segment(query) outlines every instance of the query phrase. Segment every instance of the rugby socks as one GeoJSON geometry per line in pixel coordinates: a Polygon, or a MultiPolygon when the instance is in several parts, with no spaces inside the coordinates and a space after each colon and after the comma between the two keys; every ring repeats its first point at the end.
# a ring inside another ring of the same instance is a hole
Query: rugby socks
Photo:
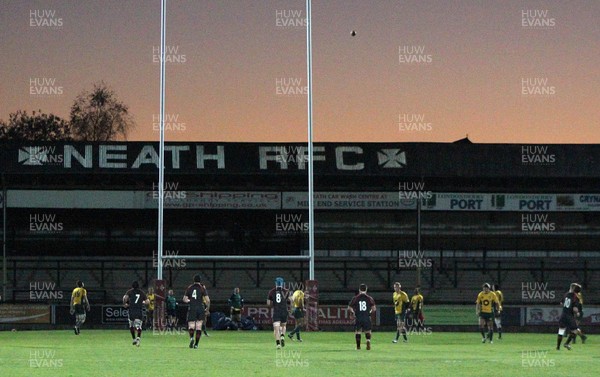
{"type": "Polygon", "coordinates": [[[196,330],[195,335],[195,345],[198,345],[200,339],[202,334],[202,330],[196,330]]]}
{"type": "Polygon", "coordinates": [[[490,341],[493,341],[493,330],[490,329],[488,332],[488,337],[490,341]]]}
{"type": "Polygon", "coordinates": [[[566,343],[565,341],[565,346],[569,345],[573,340],[576,336],[575,334],[570,333],[568,336],[566,343]]]}
{"type": "Polygon", "coordinates": [[[130,327],[130,332],[133,340],[134,339],[135,341],[135,329],[134,327],[130,327]]]}
{"type": "Polygon", "coordinates": [[[300,326],[296,326],[292,332],[289,334],[293,337],[294,333],[295,335],[296,333],[297,339],[300,339],[300,332],[301,330],[300,326]]]}
{"type": "Polygon", "coordinates": [[[501,339],[502,337],[502,327],[500,327],[502,326],[498,327],[497,332],[498,330],[498,338],[501,339]]]}
{"type": "Polygon", "coordinates": [[[138,329],[137,330],[137,336],[138,338],[141,337],[142,329],[140,328],[138,329]]]}
{"type": "Polygon", "coordinates": [[[558,335],[557,342],[557,349],[561,349],[560,348],[563,338],[563,336],[562,335],[558,335]]]}
{"type": "Polygon", "coordinates": [[[371,333],[366,333],[365,336],[366,338],[367,350],[370,350],[371,346],[370,348],[371,340],[371,333]]]}
{"type": "Polygon", "coordinates": [[[191,341],[194,337],[194,330],[193,328],[189,328],[188,331],[190,338],[191,341]]]}
{"type": "Polygon", "coordinates": [[[402,331],[402,335],[404,340],[407,341],[407,334],[406,329],[403,328],[402,331]]]}
{"type": "Polygon", "coordinates": [[[400,330],[397,330],[395,340],[397,341],[399,338],[400,334],[400,330]]]}
{"type": "Polygon", "coordinates": [[[356,345],[357,349],[360,349],[361,339],[361,334],[355,334],[356,345]]]}
{"type": "Polygon", "coordinates": [[[482,338],[484,339],[486,338],[485,333],[485,329],[484,327],[480,327],[480,330],[482,338]]]}

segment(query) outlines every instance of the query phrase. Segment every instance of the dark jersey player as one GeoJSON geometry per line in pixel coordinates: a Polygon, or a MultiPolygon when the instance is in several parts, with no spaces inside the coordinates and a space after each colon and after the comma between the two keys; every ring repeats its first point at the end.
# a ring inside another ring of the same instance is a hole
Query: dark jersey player
{"type": "Polygon", "coordinates": [[[367,294],[367,285],[362,283],[359,287],[359,292],[350,302],[348,307],[351,313],[353,313],[355,317],[355,331],[356,349],[359,350],[361,341],[361,331],[365,333],[366,343],[367,344],[366,349],[371,350],[371,332],[372,328],[371,319],[371,313],[376,311],[376,307],[375,302],[372,297],[367,294]]]}
{"type": "Polygon", "coordinates": [[[276,345],[278,349],[285,346],[285,340],[286,328],[288,313],[288,309],[289,293],[288,289],[284,288],[284,279],[278,276],[275,280],[275,287],[268,292],[267,305],[273,309],[273,314],[272,318],[273,322],[273,328],[276,345]]]}
{"type": "Polygon", "coordinates": [[[123,306],[128,309],[129,323],[130,332],[133,340],[132,344],[139,347],[141,338],[142,328],[143,309],[149,302],[145,293],[140,289],[137,281],[134,281],[131,286],[131,289],[128,290],[123,297],[123,306]],[[135,335],[137,330],[137,336],[135,335]]]}
{"type": "Polygon", "coordinates": [[[198,344],[202,334],[202,326],[205,319],[205,311],[208,311],[210,307],[210,301],[206,289],[202,283],[201,285],[201,277],[197,273],[193,278],[193,283],[186,290],[183,298],[183,302],[189,304],[187,320],[188,322],[188,330],[190,337],[189,347],[196,349],[198,348],[198,344]]]}
{"type": "Polygon", "coordinates": [[[569,292],[565,294],[564,298],[561,302],[562,306],[562,313],[559,320],[559,327],[557,343],[557,350],[560,350],[563,337],[568,329],[568,338],[564,345],[568,350],[572,350],[570,344],[576,337],[578,335],[582,336],[583,341],[587,338],[581,334],[575,319],[581,315],[579,310],[580,306],[579,299],[577,294],[581,292],[581,286],[576,283],[571,283],[569,292]]]}

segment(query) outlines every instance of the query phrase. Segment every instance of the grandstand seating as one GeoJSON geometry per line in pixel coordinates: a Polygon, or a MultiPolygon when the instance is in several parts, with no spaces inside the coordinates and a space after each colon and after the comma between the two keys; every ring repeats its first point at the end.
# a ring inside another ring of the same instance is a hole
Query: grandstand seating
{"type": "MultiPolygon", "coordinates": [[[[422,290],[428,303],[472,303],[483,282],[500,283],[507,304],[519,304],[525,302],[522,298],[523,284],[538,282],[547,284],[546,289],[556,292],[558,299],[568,288],[569,283],[576,281],[586,284],[584,293],[587,303],[600,303],[600,291],[592,282],[600,280],[600,255],[576,259],[570,255],[560,256],[561,252],[546,252],[545,258],[540,258],[539,252],[520,252],[521,257],[480,257],[472,256],[475,252],[445,251],[449,256],[440,257],[440,252],[427,251],[425,258],[431,259],[432,268],[422,268],[420,278],[422,290]]],[[[34,282],[49,281],[56,282],[58,289],[66,291],[66,302],[76,279],[84,280],[88,289],[103,297],[89,297],[96,302],[117,303],[134,279],[146,285],[155,278],[156,270],[151,259],[114,257],[98,257],[91,260],[83,258],[13,258],[9,268],[9,280],[13,298],[18,301],[28,301],[29,283],[34,282]]],[[[168,266],[164,271],[164,278],[175,291],[177,296],[182,296],[184,288],[190,283],[193,274],[201,273],[214,303],[224,304],[235,286],[240,287],[247,302],[265,303],[267,291],[272,287],[275,277],[282,276],[289,282],[301,282],[307,279],[307,262],[237,261],[233,262],[188,260],[181,264],[168,266]]],[[[315,264],[321,302],[344,303],[351,297],[360,283],[367,283],[374,298],[388,304],[392,283],[398,281],[402,282],[404,290],[411,294],[417,282],[417,270],[413,268],[398,268],[397,258],[374,256],[367,257],[356,251],[338,252],[338,256],[318,257],[315,264]]]]}

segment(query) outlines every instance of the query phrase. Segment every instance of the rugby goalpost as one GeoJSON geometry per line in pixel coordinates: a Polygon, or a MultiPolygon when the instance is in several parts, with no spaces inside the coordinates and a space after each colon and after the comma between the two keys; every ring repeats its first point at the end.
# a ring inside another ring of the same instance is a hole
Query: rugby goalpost
{"type": "Polygon", "coordinates": [[[163,221],[164,205],[164,153],[165,131],[164,125],[165,103],[166,69],[165,55],[166,47],[166,24],[167,0],[161,0],[160,45],[160,72],[159,121],[160,133],[158,159],[159,181],[158,186],[158,198],[157,261],[157,278],[155,282],[155,289],[157,296],[155,314],[160,314],[158,324],[160,328],[164,328],[164,297],[166,297],[166,289],[163,277],[163,259],[216,260],[232,261],[247,260],[286,261],[309,261],[309,285],[315,290],[316,295],[312,296],[308,294],[309,298],[313,297],[313,304],[309,305],[308,320],[316,329],[318,297],[318,291],[314,268],[314,202],[313,137],[312,68],[312,43],[311,0],[306,0],[306,45],[307,67],[307,122],[308,144],[308,205],[309,219],[308,223],[309,245],[308,255],[285,256],[271,255],[242,256],[204,255],[169,255],[165,257],[163,253],[163,235],[164,225],[163,221]]]}

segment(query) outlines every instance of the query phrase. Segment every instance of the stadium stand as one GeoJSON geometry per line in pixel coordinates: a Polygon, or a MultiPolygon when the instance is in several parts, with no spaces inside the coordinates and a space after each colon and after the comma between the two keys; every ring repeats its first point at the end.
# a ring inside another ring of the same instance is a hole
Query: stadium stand
{"type": "MultiPolygon", "coordinates": [[[[553,164],[524,164],[522,145],[462,145],[438,143],[381,144],[375,143],[343,144],[323,143],[325,159],[316,161],[315,189],[324,199],[315,212],[316,275],[324,302],[343,303],[359,283],[367,281],[374,296],[387,301],[392,282],[400,280],[408,290],[420,283],[428,303],[472,303],[471,297],[484,281],[501,283],[508,303],[521,303],[522,282],[548,282],[550,288],[562,293],[573,279],[585,285],[587,303],[599,302],[600,260],[600,193],[600,147],[593,145],[552,145],[544,152],[555,156],[553,164]],[[399,186],[423,184],[416,194],[424,194],[418,228],[416,200],[399,199],[399,186]],[[524,231],[529,214],[542,216],[538,222],[553,226],[545,231],[524,231]],[[402,258],[432,262],[420,269],[401,265],[402,258]],[[380,199],[364,200],[358,196],[383,193],[380,199]],[[370,208],[348,206],[370,203],[370,208]]],[[[68,293],[78,277],[105,302],[116,303],[133,278],[148,286],[156,275],[156,165],[150,160],[134,169],[143,148],[154,147],[153,143],[42,143],[38,145],[5,143],[0,151],[4,204],[7,208],[7,220],[1,229],[7,238],[8,300],[26,301],[29,282],[52,281],[68,293]],[[115,152],[114,146],[125,146],[126,153],[115,152]],[[113,157],[101,158],[101,149],[113,157]]],[[[171,158],[167,169],[168,193],[180,196],[181,202],[171,201],[165,211],[164,245],[166,253],[193,255],[305,255],[308,245],[305,225],[308,218],[302,194],[306,191],[306,170],[298,163],[282,164],[276,144],[236,143],[171,143],[181,149],[178,169],[171,158]],[[289,231],[281,228],[281,216],[287,216],[287,223],[302,226],[289,231]],[[223,145],[224,155],[217,153],[217,145],[223,145]]],[[[234,286],[240,286],[249,300],[261,303],[275,276],[284,275],[292,282],[308,279],[307,263],[294,262],[206,261],[185,260],[185,265],[166,266],[164,273],[169,285],[181,290],[188,284],[192,271],[202,273],[213,296],[226,298],[234,286]]]]}

